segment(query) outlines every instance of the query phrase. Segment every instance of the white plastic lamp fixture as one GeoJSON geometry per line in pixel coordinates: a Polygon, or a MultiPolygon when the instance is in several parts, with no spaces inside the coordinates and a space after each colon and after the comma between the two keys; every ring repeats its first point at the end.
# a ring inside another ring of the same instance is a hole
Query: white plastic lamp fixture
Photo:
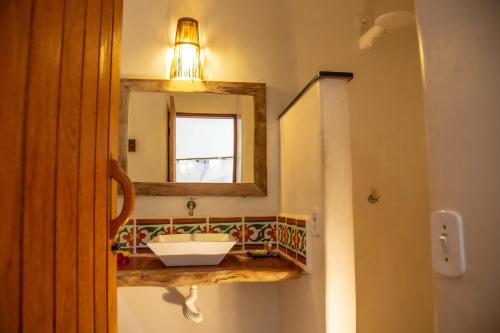
{"type": "Polygon", "coordinates": [[[415,16],[412,12],[404,11],[395,11],[384,14],[380,16],[375,20],[375,24],[362,35],[359,40],[359,46],[361,50],[365,50],[370,49],[378,38],[385,33],[388,33],[390,30],[407,26],[415,22],[415,16]]]}
{"type": "Polygon", "coordinates": [[[178,20],[175,40],[174,51],[170,72],[170,79],[189,80],[199,80],[203,79],[203,72],[200,57],[200,47],[199,36],[198,21],[192,18],[184,17],[178,20]]]}

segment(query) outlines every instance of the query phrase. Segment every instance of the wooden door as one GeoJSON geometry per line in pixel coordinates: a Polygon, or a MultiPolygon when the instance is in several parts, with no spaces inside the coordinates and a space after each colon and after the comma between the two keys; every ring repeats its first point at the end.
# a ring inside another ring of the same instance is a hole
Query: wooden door
{"type": "Polygon", "coordinates": [[[114,196],[110,179],[110,159],[117,156],[117,134],[119,87],[119,54],[122,0],[0,0],[0,33],[2,44],[0,55],[0,151],[2,158],[0,177],[0,210],[2,214],[0,237],[0,281],[3,291],[0,300],[0,332],[116,332],[116,261],[109,249],[113,237],[108,227],[113,209],[114,196]]]}

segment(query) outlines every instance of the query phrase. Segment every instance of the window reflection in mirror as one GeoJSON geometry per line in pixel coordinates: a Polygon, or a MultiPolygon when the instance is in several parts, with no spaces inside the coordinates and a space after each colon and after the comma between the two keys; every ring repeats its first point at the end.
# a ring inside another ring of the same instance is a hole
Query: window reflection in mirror
{"type": "Polygon", "coordinates": [[[175,182],[190,182],[229,183],[236,182],[236,178],[238,166],[237,155],[237,123],[238,119],[236,114],[223,115],[223,114],[214,115],[206,114],[176,114],[175,137],[175,182]]]}
{"type": "Polygon", "coordinates": [[[206,93],[131,92],[128,127],[128,138],[135,141],[135,151],[128,151],[128,174],[134,182],[177,182],[200,183],[253,183],[254,161],[254,109],[252,96],[206,93]]]}

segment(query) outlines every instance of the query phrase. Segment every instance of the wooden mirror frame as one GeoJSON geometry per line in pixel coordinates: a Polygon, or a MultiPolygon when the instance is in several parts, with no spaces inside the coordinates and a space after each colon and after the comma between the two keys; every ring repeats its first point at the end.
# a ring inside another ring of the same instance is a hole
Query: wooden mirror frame
{"type": "Polygon", "coordinates": [[[215,81],[190,81],[147,79],[121,79],[120,125],[119,132],[119,160],[123,169],[127,171],[128,135],[129,103],[131,92],[188,92],[209,93],[252,96],[254,104],[254,183],[179,183],[133,182],[136,195],[157,196],[186,196],[190,195],[211,196],[267,196],[267,190],[266,106],[266,87],[264,83],[231,82],[215,81]]]}

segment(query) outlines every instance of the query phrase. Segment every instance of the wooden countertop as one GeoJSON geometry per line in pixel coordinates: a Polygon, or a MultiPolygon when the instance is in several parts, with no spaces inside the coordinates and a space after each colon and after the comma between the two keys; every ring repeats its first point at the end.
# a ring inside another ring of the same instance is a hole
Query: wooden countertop
{"type": "Polygon", "coordinates": [[[272,282],[298,278],[305,272],[302,269],[286,259],[282,258],[264,258],[254,259],[249,257],[245,254],[228,254],[220,264],[216,266],[197,266],[175,267],[165,267],[159,259],[155,255],[131,256],[129,265],[118,268],[118,287],[131,286],[150,286],[173,287],[197,284],[197,285],[236,282],[272,282]]]}

